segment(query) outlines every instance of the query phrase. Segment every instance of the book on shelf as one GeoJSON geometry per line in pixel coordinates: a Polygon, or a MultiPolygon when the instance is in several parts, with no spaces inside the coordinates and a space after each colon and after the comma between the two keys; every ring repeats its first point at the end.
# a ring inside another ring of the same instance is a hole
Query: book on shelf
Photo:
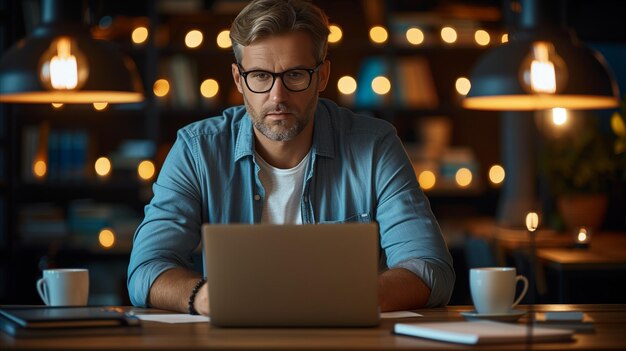
{"type": "Polygon", "coordinates": [[[532,339],[529,338],[529,330],[528,325],[490,321],[464,321],[462,322],[407,323],[396,323],[393,330],[395,334],[431,339],[440,341],[464,344],[491,344],[514,343],[524,343],[531,339],[534,342],[564,341],[571,340],[573,332],[569,330],[532,327],[532,339]]]}
{"type": "Polygon", "coordinates": [[[28,306],[18,306],[2,305],[0,309],[0,330],[15,337],[36,337],[81,335],[124,334],[135,333],[140,330],[141,323],[138,318],[111,307],[100,307],[92,306],[70,307],[28,306]]]}

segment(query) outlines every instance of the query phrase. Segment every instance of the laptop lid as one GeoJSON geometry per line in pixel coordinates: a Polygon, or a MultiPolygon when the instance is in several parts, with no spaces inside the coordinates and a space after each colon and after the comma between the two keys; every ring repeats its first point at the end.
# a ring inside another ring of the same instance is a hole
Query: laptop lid
{"type": "Polygon", "coordinates": [[[295,225],[245,224],[224,225],[204,224],[202,228],[204,267],[208,282],[211,323],[220,326],[252,327],[257,326],[272,326],[293,327],[297,326],[336,327],[376,326],[379,320],[377,285],[378,281],[378,228],[376,223],[352,223],[346,224],[295,225]]]}

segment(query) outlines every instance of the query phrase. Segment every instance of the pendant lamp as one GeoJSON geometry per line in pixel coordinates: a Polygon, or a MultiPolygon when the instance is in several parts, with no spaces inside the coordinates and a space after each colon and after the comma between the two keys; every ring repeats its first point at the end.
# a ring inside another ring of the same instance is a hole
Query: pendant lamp
{"type": "Polygon", "coordinates": [[[491,50],[479,59],[470,76],[472,87],[462,103],[464,108],[484,110],[529,111],[559,107],[570,109],[599,109],[618,107],[618,90],[609,68],[602,56],[579,41],[573,32],[560,25],[554,24],[559,22],[559,13],[562,12],[561,1],[551,0],[521,0],[521,10],[518,30],[511,33],[509,42],[491,50]]]}
{"type": "Polygon", "coordinates": [[[131,59],[122,55],[112,43],[91,38],[89,28],[81,22],[83,1],[61,0],[41,0],[41,24],[27,37],[14,45],[0,58],[0,102],[21,103],[92,103],[96,102],[119,103],[132,103],[144,101],[143,88],[135,66],[131,59]]]}

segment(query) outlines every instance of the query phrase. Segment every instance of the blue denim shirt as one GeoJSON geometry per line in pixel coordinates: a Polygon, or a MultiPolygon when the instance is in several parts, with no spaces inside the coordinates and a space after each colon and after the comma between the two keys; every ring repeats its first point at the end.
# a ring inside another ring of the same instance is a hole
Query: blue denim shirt
{"type": "MultiPolygon", "coordinates": [[[[363,221],[377,221],[380,229],[381,269],[403,267],[418,275],[432,289],[427,306],[446,305],[452,293],[455,277],[451,258],[427,199],[418,184],[412,166],[394,129],[388,122],[356,114],[325,99],[320,99],[314,117],[314,135],[306,172],[301,208],[303,223],[327,223],[363,221]]],[[[145,218],[136,231],[128,271],[128,288],[132,304],[147,307],[149,288],[160,274],[175,267],[192,268],[192,253],[201,241],[200,231],[202,223],[260,223],[265,193],[258,176],[259,168],[254,156],[254,140],[253,125],[243,105],[224,110],[223,115],[198,121],[179,130],[176,141],[168,155],[153,188],[154,196],[145,209],[145,218]]]]}

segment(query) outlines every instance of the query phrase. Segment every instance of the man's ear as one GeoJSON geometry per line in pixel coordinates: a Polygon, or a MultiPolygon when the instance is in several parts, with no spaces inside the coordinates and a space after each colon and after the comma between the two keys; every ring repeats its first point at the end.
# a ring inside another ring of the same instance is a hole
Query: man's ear
{"type": "Polygon", "coordinates": [[[325,60],[323,64],[319,67],[318,73],[319,75],[319,79],[318,92],[320,92],[324,91],[328,83],[330,74],[330,62],[329,60],[325,60]]]}
{"type": "Polygon", "coordinates": [[[243,94],[243,88],[241,85],[242,79],[241,81],[241,76],[239,70],[239,69],[236,63],[232,63],[231,65],[231,69],[232,75],[234,82],[236,85],[239,92],[243,94]]]}

